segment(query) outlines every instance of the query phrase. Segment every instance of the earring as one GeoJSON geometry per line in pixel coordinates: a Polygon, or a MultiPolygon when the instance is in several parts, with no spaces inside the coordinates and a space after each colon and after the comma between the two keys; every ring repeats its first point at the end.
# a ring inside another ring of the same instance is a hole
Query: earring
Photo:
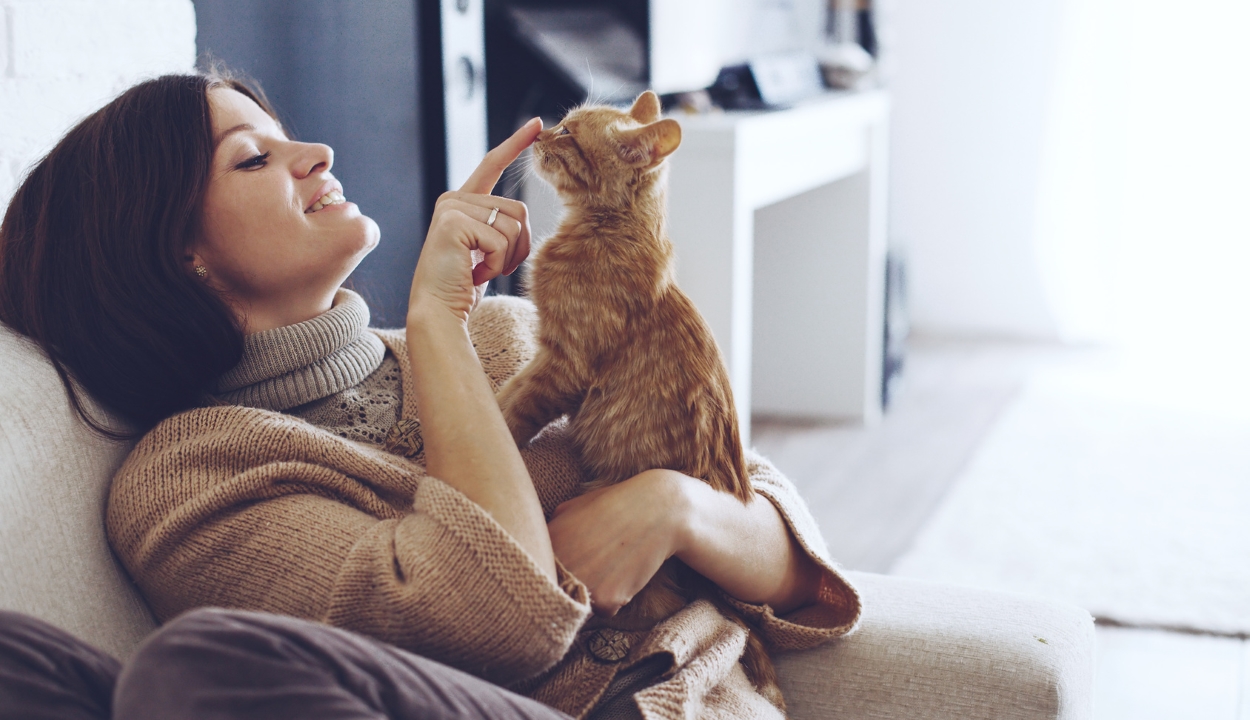
{"type": "Polygon", "coordinates": [[[202,279],[207,278],[208,274],[206,267],[202,265],[195,265],[194,270],[198,277],[202,279]]]}

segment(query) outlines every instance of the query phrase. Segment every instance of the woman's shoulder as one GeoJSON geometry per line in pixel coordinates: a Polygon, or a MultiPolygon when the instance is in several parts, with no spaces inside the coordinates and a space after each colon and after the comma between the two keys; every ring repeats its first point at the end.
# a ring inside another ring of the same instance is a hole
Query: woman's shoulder
{"type": "Polygon", "coordinates": [[[279,413],[236,405],[215,405],[190,409],[167,418],[145,433],[115,472],[109,488],[106,509],[106,525],[111,542],[123,560],[148,530],[166,521],[170,514],[194,498],[208,492],[253,463],[250,457],[257,449],[273,445],[280,419],[279,413]]]}
{"type": "Polygon", "coordinates": [[[273,411],[233,404],[221,403],[192,408],[166,418],[144,434],[129,455],[127,461],[176,447],[181,447],[209,438],[220,440],[234,434],[254,432],[296,421],[292,416],[273,411]]]}
{"type": "Polygon", "coordinates": [[[387,475],[392,471],[407,474],[412,468],[402,467],[404,459],[346,440],[287,413],[236,405],[217,405],[191,409],[167,418],[146,433],[130,452],[114,475],[110,490],[110,504],[128,497],[151,497],[153,493],[171,496],[192,494],[258,467],[278,463],[298,463],[332,466],[344,463],[372,467],[379,465],[396,466],[374,469],[387,475]]]}
{"type": "Polygon", "coordinates": [[[342,438],[299,418],[280,412],[234,405],[195,408],[167,418],[144,435],[115,472],[107,495],[106,524],[115,547],[124,537],[135,541],[144,533],[175,519],[190,508],[215,508],[219,511],[277,496],[303,493],[319,495],[331,494],[342,477],[367,478],[369,486],[388,497],[410,496],[423,472],[420,467],[396,455],[342,438]]]}

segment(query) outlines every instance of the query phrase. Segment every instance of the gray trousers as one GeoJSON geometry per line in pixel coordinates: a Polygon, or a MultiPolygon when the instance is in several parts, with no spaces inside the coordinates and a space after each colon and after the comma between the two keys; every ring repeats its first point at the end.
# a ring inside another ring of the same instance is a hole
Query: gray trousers
{"type": "Polygon", "coordinates": [[[158,630],[125,665],[48,624],[25,615],[0,610],[0,720],[156,720],[379,720],[383,718],[570,720],[567,715],[468,674],[377,641],[336,628],[271,614],[203,608],[183,615],[158,630]]]}

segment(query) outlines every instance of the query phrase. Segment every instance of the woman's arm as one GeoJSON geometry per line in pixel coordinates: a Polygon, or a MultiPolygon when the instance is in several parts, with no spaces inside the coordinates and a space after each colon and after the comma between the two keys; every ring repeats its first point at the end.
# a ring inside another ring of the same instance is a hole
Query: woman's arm
{"type": "Polygon", "coordinates": [[[528,220],[523,203],[488,195],[501,173],[539,133],[542,123],[533,120],[488,155],[459,193],[447,193],[439,199],[413,279],[407,322],[407,341],[416,387],[428,471],[479,505],[506,529],[552,579],[556,578],[555,561],[540,504],[524,463],[499,410],[493,392],[474,351],[467,329],[468,315],[480,297],[480,286],[495,276],[513,271],[528,254],[529,237],[528,220]]]}
{"type": "Polygon", "coordinates": [[[488,381],[481,368],[465,327],[452,319],[435,314],[431,316],[410,316],[407,332],[410,359],[419,392],[418,401],[428,472],[456,489],[483,508],[513,536],[552,580],[556,578],[554,557],[542,510],[526,467],[499,410],[488,381]]]}
{"type": "Polygon", "coordinates": [[[559,506],[549,525],[553,546],[562,563],[590,589],[592,605],[598,613],[612,615],[647,583],[667,557],[675,555],[740,601],[770,604],[778,614],[815,602],[823,571],[798,545],[774,505],[759,494],[746,504],[693,478],[668,470],[651,470],[612,486],[587,493],[559,506]]]}
{"type": "Polygon", "coordinates": [[[823,570],[801,548],[772,502],[756,492],[746,505],[730,494],[716,491],[704,482],[673,472],[680,487],[676,492],[687,498],[685,505],[689,508],[680,522],[676,556],[692,568],[711,580],[731,595],[745,602],[770,605],[776,613],[782,614],[816,601],[823,570]]]}

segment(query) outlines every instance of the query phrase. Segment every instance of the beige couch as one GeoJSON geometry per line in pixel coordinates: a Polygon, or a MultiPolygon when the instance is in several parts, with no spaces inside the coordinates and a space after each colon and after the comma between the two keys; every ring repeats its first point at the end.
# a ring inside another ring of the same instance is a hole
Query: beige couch
{"type": "MultiPolygon", "coordinates": [[[[939,585],[871,574],[851,573],[864,595],[865,615],[857,633],[816,650],[783,655],[777,660],[793,719],[916,719],[927,718],[994,719],[1088,718],[1091,714],[1093,626],[1090,616],[1079,608],[1029,597],[939,585]]],[[[88,432],[73,415],[55,372],[35,345],[0,324],[0,607],[25,612],[45,619],[123,658],[155,627],[151,615],[107,546],[101,522],[108,481],[129,447],[106,443],[88,432]]]]}

